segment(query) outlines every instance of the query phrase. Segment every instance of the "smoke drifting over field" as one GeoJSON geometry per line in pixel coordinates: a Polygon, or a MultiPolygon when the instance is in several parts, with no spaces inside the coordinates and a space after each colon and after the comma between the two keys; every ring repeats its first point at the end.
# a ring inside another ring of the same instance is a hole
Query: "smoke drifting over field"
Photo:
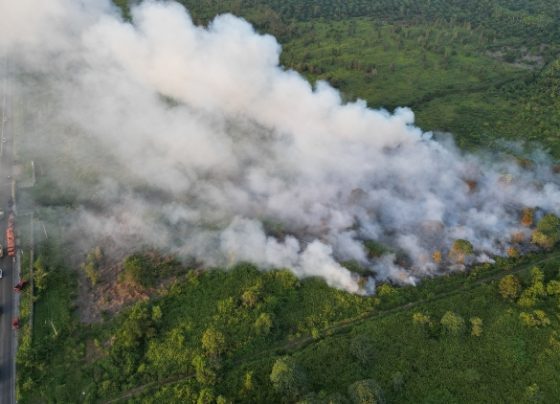
{"type": "MultiPolygon", "coordinates": [[[[414,113],[405,107],[392,113],[369,109],[364,102],[344,103],[337,91],[322,81],[314,87],[297,73],[279,67],[280,46],[272,36],[257,34],[247,22],[230,15],[217,16],[207,28],[195,26],[184,8],[175,3],[147,1],[132,9],[132,23],[124,22],[108,2],[93,0],[51,0],[44,2],[22,0],[0,4],[0,50],[16,71],[25,71],[31,79],[21,80],[18,89],[27,95],[28,108],[37,108],[39,117],[28,125],[42,154],[72,167],[72,172],[93,172],[81,186],[91,200],[78,209],[79,226],[87,238],[110,236],[118,243],[140,242],[170,249],[184,257],[193,256],[209,265],[225,265],[242,260],[252,261],[264,268],[288,267],[300,276],[321,276],[332,286],[355,292],[364,291],[356,276],[338,263],[350,259],[371,270],[372,279],[410,282],[441,270],[431,257],[436,249],[446,253],[454,239],[470,240],[479,259],[504,252],[514,233],[528,231],[519,224],[520,209],[525,206],[560,213],[558,177],[544,164],[526,170],[509,161],[488,163],[486,159],[460,153],[450,144],[434,141],[414,125],[414,113]],[[375,259],[367,255],[362,241],[375,240],[409,256],[406,266],[389,253],[375,259]]],[[[63,187],[77,180],[58,175],[59,186],[63,187]]]]}

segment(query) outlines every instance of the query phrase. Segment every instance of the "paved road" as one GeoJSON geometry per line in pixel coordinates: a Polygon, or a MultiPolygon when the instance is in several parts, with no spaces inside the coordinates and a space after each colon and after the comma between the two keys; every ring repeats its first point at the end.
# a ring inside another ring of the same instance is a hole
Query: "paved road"
{"type": "MultiPolygon", "coordinates": [[[[3,277],[0,282],[0,404],[10,404],[15,403],[15,367],[16,341],[16,333],[12,328],[12,319],[17,317],[18,308],[12,287],[17,283],[19,278],[18,274],[14,273],[17,269],[15,259],[4,254],[0,261],[0,267],[3,273],[3,277]]],[[[1,135],[7,140],[1,144],[0,169],[0,209],[4,211],[4,216],[0,221],[0,240],[5,248],[5,232],[7,224],[7,219],[11,206],[12,180],[7,176],[11,176],[13,164],[12,145],[12,122],[10,118],[11,108],[11,99],[9,95],[9,80],[4,79],[0,86],[1,95],[0,118],[1,135]]],[[[8,71],[8,63],[2,60],[0,67],[3,73],[8,71]]]]}

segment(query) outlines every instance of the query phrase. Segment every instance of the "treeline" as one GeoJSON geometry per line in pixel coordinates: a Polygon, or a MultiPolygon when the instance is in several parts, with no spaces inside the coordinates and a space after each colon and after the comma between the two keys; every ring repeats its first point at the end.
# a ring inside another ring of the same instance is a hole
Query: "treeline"
{"type": "Polygon", "coordinates": [[[433,22],[437,20],[455,23],[467,23],[486,29],[489,35],[503,38],[512,36],[529,39],[535,43],[542,42],[550,43],[560,38],[560,6],[556,0],[476,0],[470,1],[454,0],[304,0],[180,0],[193,14],[196,19],[206,21],[218,13],[229,12],[248,17],[261,28],[272,25],[277,25],[280,19],[284,24],[293,20],[306,21],[318,19],[340,20],[351,17],[369,17],[385,21],[433,22]]]}

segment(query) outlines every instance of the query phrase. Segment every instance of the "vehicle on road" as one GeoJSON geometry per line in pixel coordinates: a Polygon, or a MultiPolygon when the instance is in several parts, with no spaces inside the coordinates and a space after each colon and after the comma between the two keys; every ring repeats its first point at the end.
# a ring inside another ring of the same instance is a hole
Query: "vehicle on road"
{"type": "Polygon", "coordinates": [[[4,278],[3,277],[3,271],[0,267],[0,279],[4,278]]]}
{"type": "Polygon", "coordinates": [[[13,213],[10,213],[8,220],[8,226],[6,230],[6,236],[7,248],[8,256],[15,257],[16,253],[16,247],[15,224],[15,217],[13,213]]]}
{"type": "Polygon", "coordinates": [[[0,258],[3,257],[3,247],[1,243],[0,246],[0,258]]]}
{"type": "Polygon", "coordinates": [[[14,330],[18,330],[20,327],[20,320],[18,316],[17,318],[15,318],[12,322],[12,327],[14,330]]]}
{"type": "Polygon", "coordinates": [[[4,143],[8,140],[4,137],[2,137],[1,140],[2,143],[4,143]]]}
{"type": "Polygon", "coordinates": [[[28,281],[23,279],[22,279],[14,286],[13,290],[18,293],[22,291],[28,283],[28,281]]]}

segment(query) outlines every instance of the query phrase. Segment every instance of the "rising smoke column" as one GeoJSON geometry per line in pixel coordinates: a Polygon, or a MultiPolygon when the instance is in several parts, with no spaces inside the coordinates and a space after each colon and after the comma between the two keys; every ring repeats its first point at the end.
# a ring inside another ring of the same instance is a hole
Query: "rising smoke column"
{"type": "MultiPolygon", "coordinates": [[[[430,257],[435,250],[447,251],[455,238],[471,241],[480,259],[492,254],[503,254],[514,234],[520,232],[519,210],[528,206],[560,214],[558,177],[544,164],[527,171],[507,160],[489,163],[489,159],[460,153],[449,143],[436,141],[414,125],[414,113],[405,107],[390,112],[370,109],[363,100],[344,104],[338,91],[324,81],[312,85],[301,76],[279,65],[280,46],[272,36],[258,34],[246,21],[231,15],[218,16],[206,27],[195,26],[186,10],[175,2],[146,1],[132,9],[132,22],[125,22],[109,2],[57,0],[37,3],[29,0],[0,4],[0,51],[18,69],[39,78],[37,86],[48,91],[50,111],[34,124],[34,140],[45,154],[97,172],[94,183],[82,184],[82,194],[90,196],[72,220],[88,238],[111,236],[116,243],[142,242],[199,259],[210,265],[226,265],[239,261],[252,261],[263,268],[288,267],[299,276],[322,276],[329,285],[355,292],[364,291],[357,277],[338,263],[352,259],[371,271],[373,279],[413,283],[419,277],[442,270],[430,257]],[[362,241],[376,240],[406,254],[408,263],[399,262],[392,253],[376,259],[368,257],[362,241]]],[[[24,81],[18,83],[27,94],[37,89],[24,81]]],[[[63,188],[70,180],[57,178],[63,188]]]]}

